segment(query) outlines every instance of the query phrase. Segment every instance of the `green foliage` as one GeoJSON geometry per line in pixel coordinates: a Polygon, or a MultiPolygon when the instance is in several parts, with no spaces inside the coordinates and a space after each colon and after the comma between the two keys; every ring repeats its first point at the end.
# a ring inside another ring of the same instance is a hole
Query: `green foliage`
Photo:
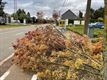
{"type": "Polygon", "coordinates": [[[2,2],[2,0],[0,0],[0,16],[5,16],[4,10],[3,12],[6,2],[2,2]]]}
{"type": "Polygon", "coordinates": [[[104,19],[101,17],[99,17],[98,20],[100,22],[104,22],[104,19]]]}
{"type": "Polygon", "coordinates": [[[100,7],[102,8],[100,8],[94,12],[94,18],[97,19],[100,17],[102,17],[103,19],[104,15],[104,8],[100,7]]]}
{"type": "Polygon", "coordinates": [[[98,19],[90,19],[90,22],[93,23],[98,22],[98,19]]]}
{"type": "Polygon", "coordinates": [[[90,11],[90,15],[91,19],[94,19],[94,14],[95,10],[91,8],[90,11]]]}
{"type": "MultiPolygon", "coordinates": [[[[83,33],[84,27],[80,25],[81,26],[67,26],[67,29],[77,33],[83,35],[83,33]]],[[[104,32],[104,29],[95,28],[94,31],[93,35],[95,38],[99,36],[103,36],[104,32]]]]}
{"type": "Polygon", "coordinates": [[[31,23],[31,17],[29,11],[26,15],[26,12],[22,9],[18,9],[16,13],[13,13],[12,17],[13,16],[15,20],[19,20],[22,24],[23,22],[23,20],[26,19],[27,21],[27,23],[31,23]]]}
{"type": "Polygon", "coordinates": [[[36,23],[36,17],[32,17],[31,20],[31,21],[33,24],[36,23]]]}
{"type": "Polygon", "coordinates": [[[95,10],[91,8],[91,14],[90,15],[91,19],[96,19],[105,17],[104,16],[104,8],[100,7],[99,9],[95,10]]]}
{"type": "Polygon", "coordinates": [[[83,14],[80,10],[79,12],[79,17],[80,19],[83,18],[83,14]]]}
{"type": "Polygon", "coordinates": [[[26,16],[27,23],[31,23],[31,17],[29,11],[26,16]]]}

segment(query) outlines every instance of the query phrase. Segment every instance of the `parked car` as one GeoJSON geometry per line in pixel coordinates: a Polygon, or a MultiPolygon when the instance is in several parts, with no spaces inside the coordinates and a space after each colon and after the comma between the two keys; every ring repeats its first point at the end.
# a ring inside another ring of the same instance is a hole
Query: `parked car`
{"type": "Polygon", "coordinates": [[[89,26],[91,28],[98,28],[103,29],[104,27],[104,23],[102,22],[97,22],[95,23],[90,23],[89,26]]]}
{"type": "Polygon", "coordinates": [[[5,24],[5,19],[2,17],[0,17],[0,24],[5,24]]]}

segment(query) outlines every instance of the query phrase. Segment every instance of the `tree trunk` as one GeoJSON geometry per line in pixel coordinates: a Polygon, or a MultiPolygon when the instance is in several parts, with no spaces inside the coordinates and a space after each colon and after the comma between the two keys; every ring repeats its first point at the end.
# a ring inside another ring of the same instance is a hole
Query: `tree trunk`
{"type": "Polygon", "coordinates": [[[87,7],[85,17],[85,21],[84,30],[84,34],[86,34],[87,36],[88,30],[88,26],[90,19],[90,10],[91,4],[91,0],[87,0],[87,7]]]}
{"type": "Polygon", "coordinates": [[[23,19],[20,19],[20,23],[23,23],[23,19]]]}
{"type": "Polygon", "coordinates": [[[103,55],[104,59],[104,80],[107,80],[107,0],[104,0],[105,6],[105,16],[104,14],[105,20],[105,34],[106,32],[104,39],[105,37],[104,43],[105,41],[104,45],[106,48],[104,50],[104,57],[103,55]]]}

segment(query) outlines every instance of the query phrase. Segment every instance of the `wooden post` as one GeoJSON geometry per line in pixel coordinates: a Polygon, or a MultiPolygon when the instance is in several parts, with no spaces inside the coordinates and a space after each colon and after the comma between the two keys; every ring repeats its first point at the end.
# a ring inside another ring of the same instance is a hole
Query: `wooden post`
{"type": "Polygon", "coordinates": [[[85,17],[85,21],[84,30],[84,34],[86,34],[87,36],[88,32],[88,25],[90,21],[90,10],[91,4],[91,0],[87,0],[87,7],[85,17]]]}
{"type": "Polygon", "coordinates": [[[104,36],[105,34],[104,39],[104,45],[106,48],[104,50],[104,57],[103,55],[104,59],[104,80],[107,80],[107,0],[104,0],[105,8],[105,16],[104,14],[105,22],[105,32],[104,36]]]}

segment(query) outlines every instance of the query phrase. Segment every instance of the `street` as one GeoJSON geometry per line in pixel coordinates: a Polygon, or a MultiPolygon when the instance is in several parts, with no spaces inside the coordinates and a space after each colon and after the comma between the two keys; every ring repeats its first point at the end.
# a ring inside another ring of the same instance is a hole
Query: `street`
{"type": "Polygon", "coordinates": [[[11,55],[12,55],[13,51],[12,44],[13,43],[15,42],[17,38],[20,38],[27,32],[34,29],[34,26],[28,26],[30,27],[25,26],[27,27],[16,28],[10,29],[6,29],[0,30],[0,61],[4,60],[6,58],[11,55]]]}

